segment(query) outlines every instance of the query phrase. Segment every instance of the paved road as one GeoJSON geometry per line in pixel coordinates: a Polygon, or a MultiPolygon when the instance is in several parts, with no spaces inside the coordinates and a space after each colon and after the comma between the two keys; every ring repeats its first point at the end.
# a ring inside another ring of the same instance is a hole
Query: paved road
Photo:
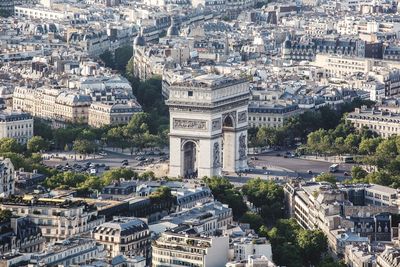
{"type": "MultiPolygon", "coordinates": [[[[51,167],[54,167],[58,165],[63,165],[64,167],[67,163],[71,166],[74,164],[84,165],[88,162],[95,164],[99,164],[99,165],[103,164],[112,168],[117,168],[122,166],[122,161],[127,159],[128,163],[128,167],[132,167],[134,168],[138,166],[139,161],[134,159],[138,156],[134,155],[132,156],[116,152],[107,151],[107,156],[102,157],[101,155],[94,159],[80,160],[69,159],[65,160],[44,160],[45,164],[51,167]]],[[[155,160],[159,159],[159,156],[143,156],[146,158],[155,158],[155,160]]],[[[101,174],[104,170],[104,168],[98,168],[98,174],[101,174]]]]}
{"type": "MultiPolygon", "coordinates": [[[[245,174],[241,177],[237,177],[236,175],[228,176],[233,183],[241,184],[252,178],[259,177],[263,179],[273,179],[277,178],[285,180],[299,177],[308,181],[322,172],[329,173],[329,167],[334,163],[315,160],[296,158],[286,158],[282,156],[279,157],[275,155],[279,152],[275,152],[273,153],[268,153],[264,155],[258,155],[256,160],[251,160],[251,164],[255,167],[250,172],[245,174]],[[309,169],[313,174],[308,174],[309,169]]],[[[345,172],[350,173],[353,164],[341,163],[343,164],[339,164],[339,171],[333,173],[339,181],[350,178],[350,177],[344,175],[345,172]]],[[[280,152],[281,156],[285,153],[280,152]]]]}

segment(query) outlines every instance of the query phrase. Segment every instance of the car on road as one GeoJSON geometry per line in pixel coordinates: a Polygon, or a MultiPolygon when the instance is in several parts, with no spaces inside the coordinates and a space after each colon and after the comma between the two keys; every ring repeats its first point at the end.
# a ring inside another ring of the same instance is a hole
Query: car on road
{"type": "Polygon", "coordinates": [[[349,176],[351,175],[347,172],[344,172],[344,176],[349,176]]]}
{"type": "Polygon", "coordinates": [[[129,164],[127,161],[125,162],[124,163],[123,161],[122,166],[128,166],[129,164]]]}
{"type": "Polygon", "coordinates": [[[314,173],[310,170],[307,170],[308,175],[309,174],[313,174],[314,173]]]}
{"type": "Polygon", "coordinates": [[[279,157],[282,155],[279,153],[277,153],[276,156],[279,157]]]}
{"type": "Polygon", "coordinates": [[[110,167],[109,166],[105,166],[104,169],[105,170],[110,170],[110,167]]]}
{"type": "Polygon", "coordinates": [[[120,162],[122,163],[128,163],[128,161],[129,160],[125,159],[120,162]]]}
{"type": "Polygon", "coordinates": [[[102,151],[98,153],[100,154],[98,155],[103,156],[107,156],[108,154],[106,152],[102,151]]]}
{"type": "Polygon", "coordinates": [[[96,174],[97,173],[97,169],[95,168],[91,168],[89,171],[90,174],[96,174]]]}
{"type": "Polygon", "coordinates": [[[256,156],[249,158],[252,160],[258,160],[258,157],[254,157],[256,156]]]}

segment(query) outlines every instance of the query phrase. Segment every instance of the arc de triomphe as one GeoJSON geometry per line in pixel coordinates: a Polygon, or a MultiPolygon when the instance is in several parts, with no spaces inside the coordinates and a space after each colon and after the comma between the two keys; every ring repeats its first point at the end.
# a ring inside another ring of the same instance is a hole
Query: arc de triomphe
{"type": "Polygon", "coordinates": [[[207,74],[182,82],[176,82],[163,85],[168,87],[169,97],[166,102],[169,107],[170,115],[170,157],[169,176],[174,177],[198,177],[220,175],[224,172],[237,172],[247,168],[247,141],[249,86],[246,80],[214,74],[207,74]]]}

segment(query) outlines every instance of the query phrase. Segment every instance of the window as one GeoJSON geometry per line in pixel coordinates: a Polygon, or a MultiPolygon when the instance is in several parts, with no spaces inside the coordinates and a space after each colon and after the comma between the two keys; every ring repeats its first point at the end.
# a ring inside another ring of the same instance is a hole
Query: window
{"type": "Polygon", "coordinates": [[[188,91],[188,95],[189,97],[193,96],[193,91],[188,91]]]}

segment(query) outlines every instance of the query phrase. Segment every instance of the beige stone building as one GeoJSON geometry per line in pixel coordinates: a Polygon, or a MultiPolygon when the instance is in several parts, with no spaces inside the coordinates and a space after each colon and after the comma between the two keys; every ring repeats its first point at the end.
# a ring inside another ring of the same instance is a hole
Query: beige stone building
{"type": "Polygon", "coordinates": [[[152,247],[152,266],[156,267],[167,266],[187,266],[210,267],[217,267],[224,266],[228,260],[229,237],[225,236],[215,237],[217,236],[204,237],[192,236],[185,234],[170,232],[164,232],[158,239],[153,242],[152,247]]]}
{"type": "Polygon", "coordinates": [[[254,101],[254,102],[249,105],[249,127],[262,127],[264,126],[270,128],[278,128],[283,126],[290,118],[298,115],[304,112],[304,110],[300,109],[297,104],[288,104],[284,103],[280,104],[263,104],[259,102],[258,103],[254,101]]]}
{"type": "Polygon", "coordinates": [[[36,89],[25,87],[16,87],[13,96],[13,108],[27,112],[33,116],[62,123],[88,123],[88,110],[91,103],[91,98],[88,96],[73,92],[68,92],[53,88],[36,88],[36,89]]]}
{"type": "Polygon", "coordinates": [[[100,127],[106,125],[110,125],[127,124],[133,115],[138,112],[142,111],[140,104],[133,100],[117,103],[111,103],[95,102],[90,105],[88,115],[88,125],[95,127],[100,127]]]}
{"type": "Polygon", "coordinates": [[[367,128],[385,138],[387,138],[393,135],[400,135],[400,114],[374,109],[369,109],[365,107],[356,108],[354,112],[347,114],[346,120],[352,123],[354,127],[360,129],[367,128]]]}
{"type": "Polygon", "coordinates": [[[5,110],[0,112],[0,138],[12,138],[16,139],[20,143],[26,143],[33,135],[33,124],[34,124],[32,116],[27,113],[16,111],[5,110]]]}
{"type": "Polygon", "coordinates": [[[95,228],[92,234],[94,239],[100,244],[102,244],[110,257],[115,257],[119,255],[132,256],[142,256],[148,258],[150,257],[150,232],[147,224],[142,220],[132,217],[115,217],[112,221],[104,223],[95,228]]]}
{"type": "Polygon", "coordinates": [[[104,216],[98,216],[97,210],[95,206],[89,205],[85,202],[81,201],[72,201],[64,199],[39,198],[27,195],[23,197],[7,198],[1,200],[0,205],[0,210],[11,210],[15,216],[26,216],[40,228],[43,236],[49,241],[63,240],[72,236],[88,232],[104,222],[105,220],[104,216]]]}
{"type": "Polygon", "coordinates": [[[360,58],[341,56],[336,56],[325,54],[317,54],[313,65],[320,67],[325,69],[325,77],[343,77],[349,75],[353,75],[358,73],[362,73],[367,74],[372,68],[373,64],[372,60],[364,58],[360,58]]]}
{"type": "Polygon", "coordinates": [[[14,194],[15,184],[15,176],[14,167],[10,159],[8,158],[4,159],[0,158],[0,197],[7,197],[10,195],[14,194]]]}

